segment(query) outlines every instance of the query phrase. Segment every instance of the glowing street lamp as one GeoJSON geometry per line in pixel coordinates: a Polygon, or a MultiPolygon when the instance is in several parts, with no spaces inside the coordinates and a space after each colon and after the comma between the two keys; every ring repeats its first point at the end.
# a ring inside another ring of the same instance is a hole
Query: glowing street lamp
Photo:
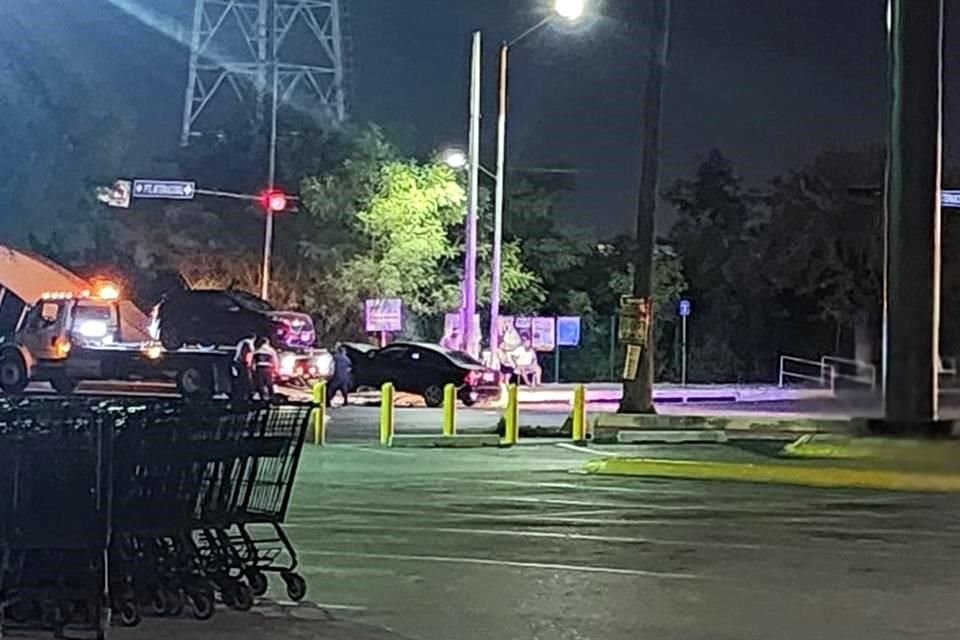
{"type": "Polygon", "coordinates": [[[585,0],[556,0],[554,7],[556,14],[565,19],[572,21],[576,20],[583,16],[586,6],[585,0]]]}
{"type": "Polygon", "coordinates": [[[443,151],[441,155],[443,162],[455,170],[460,170],[466,167],[468,163],[468,159],[466,154],[462,149],[456,148],[450,148],[443,151]]]}

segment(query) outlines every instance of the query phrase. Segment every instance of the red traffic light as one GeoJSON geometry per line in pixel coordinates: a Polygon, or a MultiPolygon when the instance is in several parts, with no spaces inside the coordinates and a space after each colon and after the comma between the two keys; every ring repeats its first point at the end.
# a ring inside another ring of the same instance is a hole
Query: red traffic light
{"type": "Polygon", "coordinates": [[[288,196],[283,191],[275,190],[264,192],[261,198],[261,203],[266,210],[273,213],[277,213],[285,211],[288,205],[288,196]]]}

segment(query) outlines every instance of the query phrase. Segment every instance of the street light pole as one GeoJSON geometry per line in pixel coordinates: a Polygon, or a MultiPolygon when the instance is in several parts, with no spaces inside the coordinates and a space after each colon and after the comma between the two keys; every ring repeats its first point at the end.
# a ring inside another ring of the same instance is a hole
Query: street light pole
{"type": "MultiPolygon", "coordinates": [[[[279,82],[276,12],[275,6],[270,21],[272,31],[270,39],[271,45],[271,56],[272,90],[270,124],[268,180],[268,192],[274,191],[276,179],[278,120],[279,82]]],[[[261,279],[261,298],[269,300],[269,287],[271,271],[271,261],[274,230],[274,212],[268,208],[264,211],[266,216],[261,279]]]]}
{"type": "Polygon", "coordinates": [[[508,62],[510,46],[506,41],[501,47],[500,54],[497,147],[493,249],[489,341],[492,368],[499,370],[499,324],[501,293],[503,222],[505,191],[505,157],[507,105],[508,62]]]}
{"type": "Polygon", "coordinates": [[[500,364],[499,357],[499,324],[502,284],[502,266],[503,220],[505,204],[505,172],[506,132],[508,108],[508,78],[510,48],[535,33],[548,24],[557,16],[572,22],[578,20],[584,12],[586,5],[585,0],[556,0],[554,4],[553,15],[549,15],[523,32],[511,41],[502,43],[500,50],[499,67],[498,121],[497,134],[493,249],[492,264],[489,342],[492,368],[499,369],[500,364]]]}
{"type": "Polygon", "coordinates": [[[655,413],[652,396],[654,368],[653,354],[655,349],[653,329],[655,308],[652,298],[655,242],[655,212],[658,192],[661,114],[664,79],[668,57],[671,9],[671,0],[654,0],[653,20],[648,73],[646,82],[643,115],[643,144],[636,230],[636,246],[633,263],[634,273],[633,296],[646,301],[646,328],[642,343],[626,345],[628,361],[632,352],[639,348],[639,362],[635,372],[625,372],[623,396],[619,410],[623,413],[655,413]]]}
{"type": "Polygon", "coordinates": [[[474,31],[472,44],[469,145],[469,194],[468,213],[466,223],[466,255],[465,259],[462,319],[464,350],[472,355],[476,356],[476,340],[474,324],[477,301],[477,280],[476,276],[477,262],[478,194],[480,165],[479,148],[480,144],[481,92],[481,32],[474,31]]]}

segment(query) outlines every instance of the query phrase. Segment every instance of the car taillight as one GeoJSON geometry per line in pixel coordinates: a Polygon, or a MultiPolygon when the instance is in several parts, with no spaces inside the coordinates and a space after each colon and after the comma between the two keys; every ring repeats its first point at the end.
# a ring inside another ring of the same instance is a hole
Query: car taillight
{"type": "Polygon", "coordinates": [[[465,379],[465,383],[470,386],[475,386],[482,378],[482,373],[475,371],[471,371],[467,373],[465,379]]]}

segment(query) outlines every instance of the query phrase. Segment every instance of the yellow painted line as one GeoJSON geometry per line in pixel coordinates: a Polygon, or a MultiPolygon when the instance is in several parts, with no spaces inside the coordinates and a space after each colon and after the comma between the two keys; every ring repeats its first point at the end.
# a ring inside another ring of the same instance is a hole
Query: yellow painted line
{"type": "Polygon", "coordinates": [[[927,471],[935,468],[943,472],[960,471],[960,443],[955,441],[867,438],[840,438],[825,436],[804,436],[784,447],[780,453],[781,457],[805,459],[870,460],[894,463],[901,466],[908,465],[919,468],[925,467],[927,471]]]}
{"type": "Polygon", "coordinates": [[[780,453],[782,457],[799,458],[863,459],[869,457],[868,452],[863,448],[849,446],[849,442],[814,441],[810,435],[805,435],[794,442],[787,444],[780,453]]]}
{"type": "Polygon", "coordinates": [[[618,459],[591,460],[584,467],[585,472],[592,474],[748,482],[797,485],[824,488],[852,488],[923,492],[960,492],[960,474],[943,474],[874,469],[862,469],[814,466],[794,466],[770,464],[753,464],[681,460],[633,459],[618,459]]]}

